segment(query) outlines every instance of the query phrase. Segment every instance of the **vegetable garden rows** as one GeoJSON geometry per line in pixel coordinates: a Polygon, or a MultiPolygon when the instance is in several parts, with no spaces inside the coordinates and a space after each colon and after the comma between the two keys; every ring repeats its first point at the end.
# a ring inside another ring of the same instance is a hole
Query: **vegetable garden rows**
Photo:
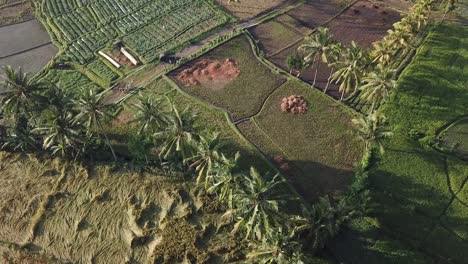
{"type": "Polygon", "coordinates": [[[159,54],[173,49],[183,44],[196,36],[212,29],[227,21],[228,17],[205,1],[175,0],[159,0],[155,1],[143,0],[132,1],[128,0],[99,0],[90,2],[89,0],[44,0],[41,9],[43,17],[62,48],[62,54],[57,58],[57,63],[75,63],[83,65],[106,81],[116,80],[117,73],[113,74],[112,69],[106,70],[107,65],[94,62],[98,51],[109,47],[120,39],[128,49],[146,63],[152,62],[159,58],[159,54]]]}

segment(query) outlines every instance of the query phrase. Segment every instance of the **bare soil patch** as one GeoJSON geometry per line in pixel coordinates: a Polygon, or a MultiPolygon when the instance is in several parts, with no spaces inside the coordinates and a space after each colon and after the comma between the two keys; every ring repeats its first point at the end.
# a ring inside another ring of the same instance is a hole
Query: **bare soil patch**
{"type": "Polygon", "coordinates": [[[247,19],[252,18],[267,12],[284,3],[289,0],[240,0],[237,2],[231,1],[229,4],[229,0],[216,0],[216,2],[231,14],[236,17],[240,19],[247,19]]]}
{"type": "Polygon", "coordinates": [[[339,13],[343,8],[339,6],[339,4],[329,0],[315,0],[317,1],[312,1],[298,7],[286,13],[304,25],[310,28],[314,28],[319,26],[325,23],[339,13]]]}
{"type": "Polygon", "coordinates": [[[227,57],[224,61],[204,59],[195,63],[189,67],[183,70],[178,74],[177,78],[180,82],[186,86],[194,86],[201,85],[207,88],[217,90],[222,89],[230,82],[235,79],[240,75],[240,70],[238,64],[235,60],[227,57]]]}
{"type": "Polygon", "coordinates": [[[287,27],[292,30],[304,36],[311,33],[312,29],[306,26],[291,16],[285,14],[280,16],[279,16],[274,20],[276,21],[287,27]]]}
{"type": "MultiPolygon", "coordinates": [[[[10,65],[15,68],[20,67],[26,72],[34,73],[39,71],[43,67],[55,56],[58,50],[53,44],[46,44],[48,45],[41,46],[15,55],[0,59],[0,67],[7,65],[10,65]]],[[[1,80],[1,73],[0,78],[1,80]]]]}
{"type": "Polygon", "coordinates": [[[269,21],[269,22],[261,24],[255,27],[250,30],[251,33],[258,42],[260,47],[267,56],[268,56],[293,43],[296,41],[300,40],[303,36],[299,33],[285,26],[279,22],[275,21],[269,21]]]}
{"type": "MultiPolygon", "coordinates": [[[[28,20],[34,18],[32,2],[25,2],[9,6],[0,7],[0,26],[14,24],[12,23],[17,23],[28,20]]],[[[8,3],[6,4],[10,4],[12,3],[8,3]]]]}
{"type": "Polygon", "coordinates": [[[135,68],[136,66],[132,64],[130,60],[118,49],[113,49],[105,53],[108,55],[112,58],[118,63],[123,66],[130,68],[135,68]]]}
{"type": "Polygon", "coordinates": [[[394,10],[366,1],[358,1],[351,7],[342,14],[327,25],[329,28],[335,39],[347,45],[354,41],[362,47],[370,47],[372,43],[382,38],[392,26],[396,22],[400,20],[400,14],[394,10]]]}
{"type": "MultiPolygon", "coordinates": [[[[317,67],[318,67],[317,77],[316,78],[315,87],[323,91],[326,88],[331,69],[328,66],[328,65],[322,62],[318,62],[313,65],[302,72],[299,78],[309,84],[312,84],[315,76],[315,72],[317,67]]],[[[288,56],[294,54],[300,44],[297,44],[269,58],[267,58],[277,66],[286,71],[289,71],[286,61],[288,56]]],[[[336,99],[340,98],[341,95],[338,90],[339,85],[332,83],[328,84],[327,94],[336,99]]]]}

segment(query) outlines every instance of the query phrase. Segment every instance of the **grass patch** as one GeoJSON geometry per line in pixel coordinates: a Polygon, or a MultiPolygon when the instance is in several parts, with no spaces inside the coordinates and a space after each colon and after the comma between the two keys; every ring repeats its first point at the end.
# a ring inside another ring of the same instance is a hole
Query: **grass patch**
{"type": "Polygon", "coordinates": [[[430,262],[428,257],[421,253],[413,250],[410,246],[388,236],[379,229],[378,224],[373,218],[362,218],[353,221],[347,229],[343,232],[328,246],[332,253],[340,262],[347,263],[361,263],[365,264],[382,263],[404,263],[411,264],[415,263],[422,264],[430,262]]]}
{"type": "MultiPolygon", "coordinates": [[[[453,24],[442,24],[434,28],[412,62],[399,78],[397,91],[383,110],[394,132],[394,137],[386,142],[386,152],[372,169],[370,178],[372,189],[378,192],[385,192],[397,201],[396,203],[383,200],[378,201],[378,206],[384,208],[394,208],[399,204],[413,210],[402,210],[391,219],[383,209],[376,214],[383,224],[394,229],[410,230],[414,234],[426,234],[427,230],[425,225],[411,225],[414,211],[426,215],[436,222],[454,196],[450,190],[458,192],[466,177],[467,163],[455,158],[449,157],[429,147],[436,143],[438,130],[459,117],[467,114],[468,104],[468,72],[465,66],[468,59],[468,28],[453,24]]],[[[460,263],[468,258],[466,244],[445,229],[436,228],[424,242],[421,247],[423,251],[429,252],[438,257],[460,263]]],[[[458,206],[454,203],[444,218],[444,222],[456,233],[466,221],[466,207],[458,206]]],[[[393,235],[402,240],[407,239],[408,234],[401,235],[397,232],[393,235]]]]}
{"type": "MultiPolygon", "coordinates": [[[[354,164],[358,161],[361,153],[361,147],[352,132],[351,123],[352,114],[344,109],[340,104],[330,99],[320,92],[300,82],[292,81],[286,83],[274,92],[269,98],[260,113],[254,119],[260,129],[264,131],[283,151],[287,159],[292,163],[294,172],[291,180],[300,192],[309,198],[315,197],[334,192],[344,188],[349,182],[354,164]],[[309,111],[305,114],[282,113],[280,107],[281,99],[291,95],[303,95],[309,104],[309,111]]],[[[257,136],[250,139],[257,143],[257,136]]]]}
{"type": "Polygon", "coordinates": [[[250,30],[255,39],[259,42],[260,47],[267,56],[296,41],[302,38],[302,36],[279,22],[272,20],[265,23],[259,25],[250,30]]]}
{"type": "MultiPolygon", "coordinates": [[[[194,86],[183,86],[185,90],[217,106],[224,108],[231,113],[234,119],[238,119],[256,114],[261,107],[263,100],[276,88],[285,80],[274,73],[264,65],[257,60],[253,53],[249,41],[243,36],[234,39],[220,46],[204,55],[199,59],[204,59],[219,60],[223,61],[227,58],[232,58],[238,62],[240,70],[240,76],[230,82],[221,89],[211,89],[200,85],[194,86]]],[[[172,73],[173,80],[183,68],[172,73]]]]}

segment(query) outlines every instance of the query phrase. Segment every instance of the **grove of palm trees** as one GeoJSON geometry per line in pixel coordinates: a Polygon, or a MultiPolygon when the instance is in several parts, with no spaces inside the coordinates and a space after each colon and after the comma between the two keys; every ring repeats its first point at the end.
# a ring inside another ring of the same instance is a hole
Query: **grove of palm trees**
{"type": "MultiPolygon", "coordinates": [[[[0,48],[19,45],[0,54],[0,263],[269,263],[274,264],[335,263],[465,263],[468,258],[468,162],[466,155],[468,94],[467,90],[468,32],[465,1],[425,0],[402,1],[344,0],[253,1],[161,0],[129,2],[122,0],[81,1],[45,0],[33,2],[35,20],[50,37],[50,43],[36,45],[31,34],[31,44],[18,43],[18,36],[0,36],[0,48]],[[30,67],[29,63],[41,55],[37,50],[52,44],[59,52],[45,65],[30,67]],[[205,81],[187,84],[181,81],[180,74],[193,68],[190,73],[205,81]],[[236,74],[227,73],[221,63],[235,62],[236,74]],[[192,67],[207,61],[214,62],[201,69],[192,67]],[[40,70],[25,73],[24,68],[40,70]]],[[[0,9],[14,7],[17,2],[0,3],[0,9]]],[[[29,22],[21,22],[13,27],[31,26],[29,22]]]]}

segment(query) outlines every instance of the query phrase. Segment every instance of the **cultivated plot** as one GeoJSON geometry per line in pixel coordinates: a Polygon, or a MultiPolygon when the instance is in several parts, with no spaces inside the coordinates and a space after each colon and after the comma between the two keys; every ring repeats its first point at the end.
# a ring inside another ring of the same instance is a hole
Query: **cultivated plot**
{"type": "Polygon", "coordinates": [[[216,0],[216,2],[234,16],[240,19],[246,19],[253,18],[259,15],[263,14],[288,1],[289,0],[244,0],[240,1],[230,0],[216,0]]]}
{"type": "Polygon", "coordinates": [[[236,120],[254,115],[260,110],[262,103],[270,93],[285,81],[285,79],[275,74],[267,67],[257,60],[252,51],[250,43],[246,37],[240,36],[230,41],[211,51],[197,60],[193,61],[171,73],[170,76],[188,92],[217,106],[226,109],[236,120]]]}
{"type": "Polygon", "coordinates": [[[352,117],[351,113],[319,92],[297,81],[289,81],[279,88],[268,98],[259,114],[253,118],[251,122],[246,124],[239,124],[240,130],[268,156],[273,159],[289,178],[294,187],[309,201],[326,194],[333,194],[342,190],[349,184],[352,174],[352,168],[359,159],[362,151],[360,144],[355,139],[350,122],[352,117]],[[284,98],[288,98],[292,95],[302,96],[307,103],[307,113],[284,112],[281,105],[284,98]]]}

